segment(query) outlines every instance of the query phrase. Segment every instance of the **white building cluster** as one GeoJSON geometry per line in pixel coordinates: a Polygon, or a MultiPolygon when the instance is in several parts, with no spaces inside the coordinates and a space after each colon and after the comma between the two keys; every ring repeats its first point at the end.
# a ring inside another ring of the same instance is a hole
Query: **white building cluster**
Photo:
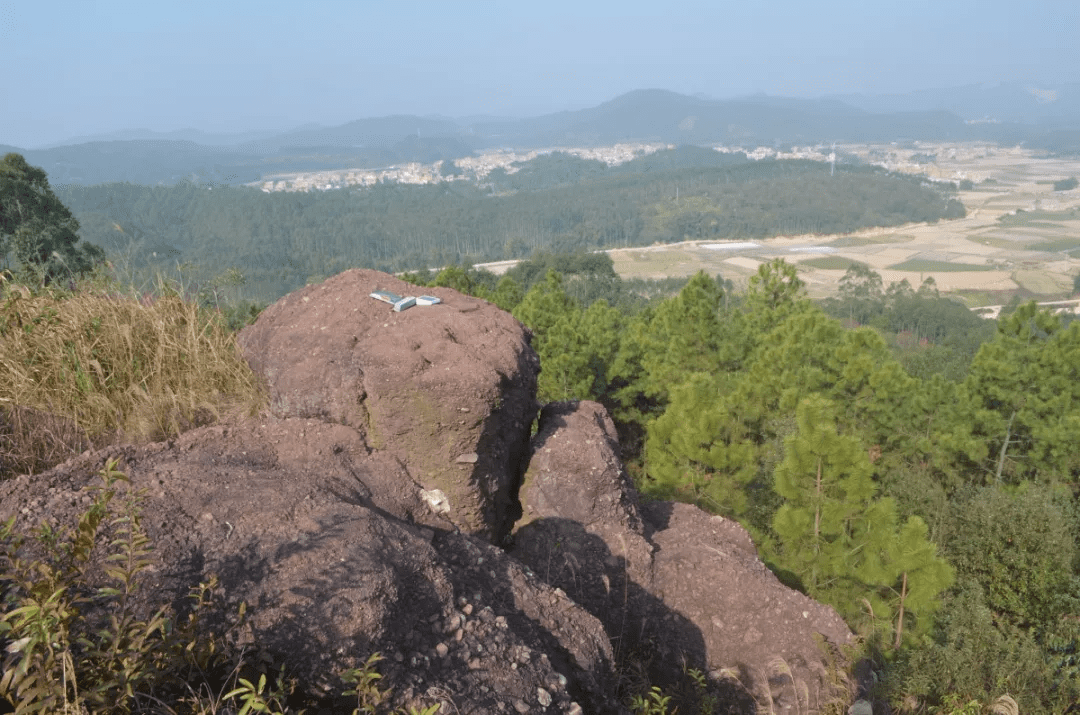
{"type": "Polygon", "coordinates": [[[515,164],[528,161],[542,155],[560,152],[586,159],[599,160],[611,167],[660,150],[673,148],[674,145],[657,143],[626,143],[611,146],[590,148],[558,147],[526,151],[494,150],[476,156],[457,158],[454,162],[462,174],[450,177],[440,175],[441,162],[430,164],[411,163],[376,169],[351,169],[329,170],[274,176],[248,185],[257,186],[265,192],[288,191],[309,191],[367,187],[380,183],[428,184],[459,180],[483,181],[492,171],[501,168],[511,174],[520,170],[515,164]]]}

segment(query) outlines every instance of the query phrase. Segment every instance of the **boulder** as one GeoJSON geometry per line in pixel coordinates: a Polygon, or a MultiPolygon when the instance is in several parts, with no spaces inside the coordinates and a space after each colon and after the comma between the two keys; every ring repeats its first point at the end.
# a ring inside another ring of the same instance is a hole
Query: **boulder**
{"type": "Polygon", "coordinates": [[[131,484],[118,483],[121,492],[142,492],[142,522],[154,546],[152,564],[137,595],[144,614],[161,604],[184,605],[190,588],[216,575],[221,583],[219,598],[232,609],[241,601],[247,602],[252,641],[285,666],[311,693],[340,693],[339,671],[360,665],[374,651],[383,654],[381,686],[392,689],[392,705],[424,707],[442,701],[447,712],[624,712],[614,696],[614,655],[601,623],[494,545],[457,531],[425,527],[396,517],[375,504],[345,469],[311,468],[301,460],[278,458],[273,436],[287,434],[281,424],[255,422],[195,429],[171,443],[118,447],[82,455],[45,473],[0,483],[0,521],[16,515],[24,524],[72,525],[91,502],[89,489],[101,482],[96,474],[107,458],[118,458],[131,484]]]}
{"type": "Polygon", "coordinates": [[[834,610],[782,584],[758,557],[747,532],[736,522],[709,514],[692,505],[672,502],[655,502],[643,508],[643,515],[654,529],[649,538],[656,548],[650,593],[694,624],[704,645],[708,671],[718,678],[736,679],[760,702],[772,702],[772,711],[796,713],[819,710],[826,703],[848,694],[838,692],[833,683],[837,675],[828,671],[838,648],[851,643],[854,635],[834,610]]]}
{"type": "Polygon", "coordinates": [[[443,288],[418,288],[389,275],[369,270],[349,270],[322,283],[293,292],[266,309],[254,324],[241,331],[239,343],[249,364],[265,379],[270,394],[270,410],[275,416],[305,418],[344,425],[356,430],[366,449],[391,455],[455,526],[498,544],[518,518],[516,488],[537,406],[535,396],[539,360],[529,344],[529,332],[509,314],[486,302],[443,288]],[[374,291],[389,291],[401,296],[429,293],[441,299],[441,303],[395,312],[394,307],[369,296],[374,291]]]}
{"type": "Polygon", "coordinates": [[[513,554],[551,584],[561,588],[603,623],[620,659],[625,655],[645,664],[653,681],[673,687],[688,666],[711,674],[712,684],[735,712],[754,712],[758,703],[770,703],[774,712],[810,712],[837,695],[830,686],[828,649],[848,644],[853,635],[835,611],[783,585],[759,559],[750,536],[739,524],[686,504],[667,502],[641,503],[618,457],[614,428],[602,405],[590,402],[550,404],[544,408],[520,494],[524,518],[513,536],[513,554]]]}

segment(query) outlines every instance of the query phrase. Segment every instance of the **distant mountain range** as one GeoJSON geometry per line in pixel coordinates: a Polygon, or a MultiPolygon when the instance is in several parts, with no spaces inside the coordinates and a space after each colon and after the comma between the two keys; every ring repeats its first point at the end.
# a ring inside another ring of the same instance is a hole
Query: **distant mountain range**
{"type": "Polygon", "coordinates": [[[974,85],[944,89],[918,91],[905,94],[867,96],[863,95],[839,95],[831,99],[869,112],[882,113],[913,111],[946,111],[969,121],[985,121],[1075,128],[1080,122],[1080,82],[1050,87],[1015,83],[992,86],[974,85]]]}
{"type": "Polygon", "coordinates": [[[893,95],[852,95],[815,99],[798,99],[757,96],[720,100],[659,90],[636,90],[591,108],[518,119],[476,117],[463,120],[405,115],[361,119],[334,127],[307,125],[282,133],[262,132],[215,134],[192,129],[163,133],[137,129],[77,138],[49,148],[28,150],[0,145],[0,153],[16,151],[47,171],[53,183],[93,184],[114,181],[155,184],[185,180],[234,184],[250,182],[268,175],[337,168],[376,168],[413,161],[428,163],[457,158],[496,147],[519,149],[564,146],[595,146],[634,141],[652,141],[680,144],[753,146],[857,141],[980,140],[1020,143],[1061,152],[1080,152],[1080,82],[1046,89],[1020,85],[976,86],[893,95]]]}

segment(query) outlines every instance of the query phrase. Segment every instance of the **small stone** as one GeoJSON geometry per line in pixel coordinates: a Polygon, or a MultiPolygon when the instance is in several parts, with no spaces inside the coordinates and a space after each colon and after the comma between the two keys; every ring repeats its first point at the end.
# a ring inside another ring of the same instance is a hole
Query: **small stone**
{"type": "Polygon", "coordinates": [[[508,626],[506,618],[502,616],[498,616],[495,620],[495,624],[499,629],[506,630],[508,626]]]}
{"type": "Polygon", "coordinates": [[[441,642],[436,645],[435,651],[439,658],[444,658],[447,656],[449,650],[448,646],[444,643],[441,642]]]}
{"type": "Polygon", "coordinates": [[[455,462],[461,464],[474,464],[478,462],[478,454],[474,452],[469,453],[465,453],[460,455],[456,458],[455,462]]]}
{"type": "Polygon", "coordinates": [[[471,670],[477,670],[481,668],[481,662],[479,658],[473,658],[468,661],[468,668],[471,670]]]}
{"type": "Polygon", "coordinates": [[[453,636],[455,641],[458,642],[462,641],[464,634],[464,630],[460,628],[455,631],[453,636]]]}
{"type": "Polygon", "coordinates": [[[458,629],[461,624],[462,617],[460,613],[454,612],[447,620],[444,628],[444,632],[452,632],[458,629]]]}
{"type": "Polygon", "coordinates": [[[543,707],[547,707],[552,703],[552,698],[548,691],[543,688],[537,688],[537,699],[539,704],[543,707]]]}
{"type": "Polygon", "coordinates": [[[567,715],[583,715],[583,709],[579,704],[575,702],[571,702],[569,707],[567,711],[567,715]]]}
{"type": "Polygon", "coordinates": [[[529,705],[522,700],[519,699],[514,702],[513,706],[516,711],[523,714],[528,713],[530,709],[529,705]]]}
{"type": "Polygon", "coordinates": [[[462,609],[464,615],[468,616],[472,614],[474,610],[472,604],[466,603],[462,609]]]}
{"type": "Polygon", "coordinates": [[[849,715],[873,715],[873,709],[871,703],[864,699],[856,700],[848,710],[849,715]]]}

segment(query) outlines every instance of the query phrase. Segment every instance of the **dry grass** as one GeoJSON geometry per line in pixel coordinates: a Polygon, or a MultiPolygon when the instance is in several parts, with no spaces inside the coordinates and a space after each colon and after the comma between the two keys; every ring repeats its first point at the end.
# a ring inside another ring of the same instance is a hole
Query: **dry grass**
{"type": "Polygon", "coordinates": [[[22,286],[8,286],[0,297],[0,474],[43,469],[90,445],[98,446],[120,438],[133,441],[162,439],[217,418],[225,411],[254,411],[263,401],[258,381],[239,354],[234,335],[225,328],[219,314],[185,300],[165,285],[152,295],[122,295],[115,288],[33,292],[22,286]]]}

